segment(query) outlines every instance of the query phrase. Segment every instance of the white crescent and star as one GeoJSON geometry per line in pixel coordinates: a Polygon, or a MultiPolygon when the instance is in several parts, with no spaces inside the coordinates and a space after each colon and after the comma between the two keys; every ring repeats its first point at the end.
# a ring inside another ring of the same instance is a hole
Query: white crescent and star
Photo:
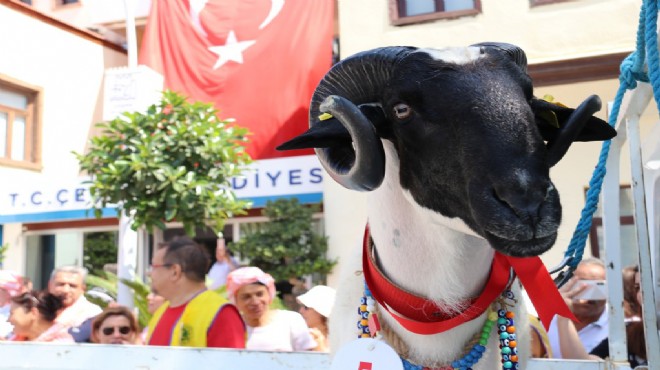
{"type": "Polygon", "coordinates": [[[243,59],[242,52],[257,42],[255,40],[243,41],[238,41],[233,30],[229,32],[224,45],[218,46],[212,46],[207,49],[218,55],[218,59],[213,67],[214,70],[219,68],[227,62],[232,61],[241,64],[243,63],[243,59]]]}
{"type": "MultiPolygon", "coordinates": [[[[243,52],[248,48],[256,43],[256,40],[250,40],[238,41],[234,30],[230,30],[224,45],[215,45],[208,48],[211,52],[218,55],[218,59],[213,67],[214,70],[219,68],[228,62],[231,61],[241,64],[243,63],[243,52]]],[[[196,31],[205,38],[209,38],[206,32],[203,28],[200,21],[200,14],[209,0],[189,0],[191,24],[196,31]]],[[[271,0],[271,7],[269,13],[259,27],[260,30],[264,28],[274,20],[281,11],[286,0],[271,0]]]]}

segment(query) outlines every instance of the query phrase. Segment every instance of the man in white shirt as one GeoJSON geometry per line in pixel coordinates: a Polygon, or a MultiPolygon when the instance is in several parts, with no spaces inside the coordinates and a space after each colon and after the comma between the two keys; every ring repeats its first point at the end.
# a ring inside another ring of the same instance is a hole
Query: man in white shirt
{"type": "Polygon", "coordinates": [[[218,238],[215,253],[216,262],[212,266],[207,275],[208,279],[210,282],[208,286],[209,290],[215,290],[226,284],[227,277],[229,273],[239,267],[239,263],[227,252],[224,238],[218,238]]]}
{"type": "Polygon", "coordinates": [[[64,306],[64,309],[60,312],[55,321],[65,326],[74,328],[80,326],[84,321],[101,313],[102,309],[98,306],[90,302],[85,298],[84,294],[86,287],[84,281],[87,273],[86,269],[76,266],[61,266],[52,271],[48,287],[48,291],[52,294],[62,297],[64,306]]]}
{"type": "MultiPolygon", "coordinates": [[[[593,300],[571,299],[570,305],[572,312],[579,321],[574,324],[581,342],[588,353],[604,339],[608,337],[608,314],[606,308],[606,300],[593,300]]],[[[568,283],[560,289],[560,293],[565,297],[571,297],[574,295],[571,289],[580,289],[579,284],[579,280],[605,280],[606,273],[604,263],[600,260],[596,258],[589,258],[581,261],[574,273],[573,279],[578,281],[578,283],[568,283]]],[[[563,358],[560,348],[559,337],[557,326],[557,317],[555,317],[552,322],[548,331],[549,342],[552,348],[552,353],[554,358],[563,358]]]]}

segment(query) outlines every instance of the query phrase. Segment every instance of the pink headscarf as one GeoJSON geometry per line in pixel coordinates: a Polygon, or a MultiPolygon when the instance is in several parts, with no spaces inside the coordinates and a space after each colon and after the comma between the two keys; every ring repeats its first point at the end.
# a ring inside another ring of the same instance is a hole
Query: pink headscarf
{"type": "Polygon", "coordinates": [[[10,271],[0,270],[0,289],[3,289],[7,291],[12,298],[17,295],[21,292],[22,288],[22,281],[21,276],[17,274],[10,271]]]}
{"type": "Polygon", "coordinates": [[[264,272],[257,267],[242,267],[231,272],[227,277],[226,287],[228,296],[232,303],[235,303],[235,297],[236,293],[242,286],[255,283],[260,283],[266,286],[270,295],[270,302],[275,296],[275,288],[273,276],[264,272]]]}

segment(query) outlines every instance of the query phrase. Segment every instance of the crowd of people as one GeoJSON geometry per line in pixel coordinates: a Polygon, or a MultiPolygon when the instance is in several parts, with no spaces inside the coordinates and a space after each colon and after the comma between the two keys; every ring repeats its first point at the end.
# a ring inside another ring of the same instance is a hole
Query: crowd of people
{"type": "MultiPolygon", "coordinates": [[[[604,263],[596,258],[588,258],[581,261],[574,272],[573,277],[560,289],[560,293],[578,321],[574,321],[561,316],[556,316],[553,320],[547,333],[546,342],[547,350],[546,355],[537,357],[589,360],[603,360],[609,358],[609,321],[606,291],[597,293],[584,294],[589,290],[596,289],[592,283],[604,284],[606,277],[606,268],[604,263]]],[[[625,319],[628,360],[632,368],[647,364],[647,360],[641,310],[640,274],[637,266],[628,266],[622,270],[623,285],[624,289],[623,302],[618,306],[623,307],[625,319]]]]}
{"type": "Polygon", "coordinates": [[[76,266],[57,267],[52,272],[46,289],[37,291],[32,289],[30,280],[9,271],[0,270],[0,340],[46,342],[83,342],[113,345],[144,345],[206,347],[282,351],[329,351],[327,322],[334,300],[334,290],[326,286],[317,286],[299,297],[300,311],[273,308],[272,303],[276,295],[274,278],[257,267],[249,266],[241,267],[236,259],[228,255],[223,238],[217,241],[215,260],[212,264],[206,248],[187,237],[178,237],[173,240],[162,244],[154,251],[148,273],[151,283],[151,293],[147,296],[148,308],[151,319],[146,327],[140,327],[134,311],[111,301],[104,309],[85,298],[87,270],[76,266]]]}
{"type": "MultiPolygon", "coordinates": [[[[52,342],[86,342],[106,344],[208,347],[277,351],[330,351],[327,322],[335,299],[335,289],[319,284],[297,297],[298,311],[272,307],[277,292],[275,281],[271,275],[254,266],[242,266],[227,252],[224,240],[218,239],[214,264],[205,248],[187,237],[181,237],[163,244],[153,254],[149,270],[152,292],[147,296],[150,321],[145,328],[140,327],[132,310],[112,302],[103,310],[85,298],[86,269],[74,266],[64,266],[53,269],[46,290],[34,291],[30,280],[9,271],[0,271],[0,340],[52,342]]],[[[578,322],[558,316],[554,318],[546,334],[538,320],[532,320],[533,356],[538,357],[574,359],[603,359],[608,357],[608,317],[606,296],[584,296],[590,281],[605,282],[605,265],[598,258],[587,258],[579,264],[572,279],[559,290],[578,322]]],[[[643,327],[641,320],[640,274],[637,266],[630,266],[623,270],[624,304],[629,360],[632,368],[646,363],[643,327]]]]}

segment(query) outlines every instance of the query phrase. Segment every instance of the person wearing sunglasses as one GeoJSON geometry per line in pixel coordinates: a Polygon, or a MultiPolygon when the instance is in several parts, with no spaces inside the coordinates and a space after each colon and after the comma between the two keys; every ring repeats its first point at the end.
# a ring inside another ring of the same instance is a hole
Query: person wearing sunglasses
{"type": "Polygon", "coordinates": [[[121,306],[109,306],[93,320],[91,338],[93,343],[108,344],[136,344],[138,337],[138,326],[135,317],[127,307],[121,306]]]}

